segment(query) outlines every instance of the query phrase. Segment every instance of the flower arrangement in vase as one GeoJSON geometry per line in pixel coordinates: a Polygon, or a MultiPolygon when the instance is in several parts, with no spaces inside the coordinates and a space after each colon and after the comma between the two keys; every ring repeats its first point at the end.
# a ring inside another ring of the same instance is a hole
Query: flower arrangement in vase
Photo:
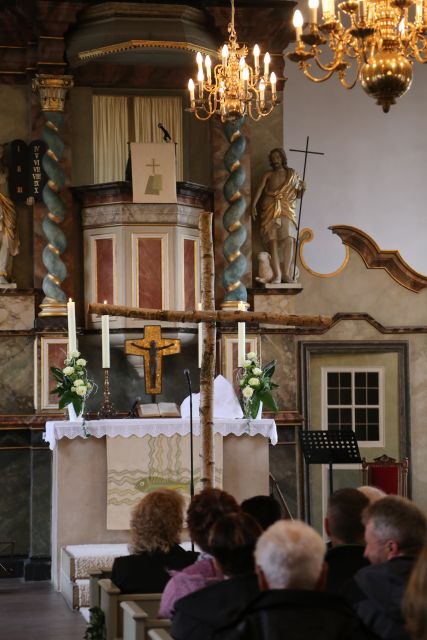
{"type": "Polygon", "coordinates": [[[83,413],[86,400],[96,389],[96,385],[89,379],[86,367],[87,363],[85,359],[80,357],[80,352],[74,350],[64,361],[65,367],[61,369],[57,367],[51,367],[51,371],[57,383],[56,388],[51,392],[59,395],[59,408],[62,409],[69,405],[72,405],[77,416],[79,416],[83,413]]]}
{"type": "Polygon", "coordinates": [[[249,351],[243,364],[243,373],[239,380],[242,398],[243,413],[246,419],[256,419],[261,405],[275,412],[279,409],[276,403],[271,391],[279,386],[270,380],[274,374],[276,362],[274,361],[269,362],[265,367],[261,367],[256,353],[249,351]]]}

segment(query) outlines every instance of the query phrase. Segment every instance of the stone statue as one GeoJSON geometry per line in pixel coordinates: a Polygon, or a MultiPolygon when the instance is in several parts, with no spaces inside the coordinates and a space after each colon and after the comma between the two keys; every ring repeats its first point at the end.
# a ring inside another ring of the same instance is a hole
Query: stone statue
{"type": "Polygon", "coordinates": [[[283,149],[275,148],[269,153],[269,158],[272,169],[263,176],[253,201],[252,216],[255,221],[259,208],[260,218],[260,227],[262,240],[271,257],[272,276],[270,280],[259,275],[258,280],[264,282],[281,283],[279,282],[291,283],[295,282],[293,274],[297,235],[296,200],[301,197],[305,189],[305,184],[300,178],[294,169],[288,167],[286,155],[283,149]]]}
{"type": "Polygon", "coordinates": [[[0,286],[9,284],[9,280],[11,269],[12,257],[18,254],[20,244],[17,223],[17,218],[15,206],[8,196],[8,169],[4,160],[4,145],[0,145],[0,286]]]}

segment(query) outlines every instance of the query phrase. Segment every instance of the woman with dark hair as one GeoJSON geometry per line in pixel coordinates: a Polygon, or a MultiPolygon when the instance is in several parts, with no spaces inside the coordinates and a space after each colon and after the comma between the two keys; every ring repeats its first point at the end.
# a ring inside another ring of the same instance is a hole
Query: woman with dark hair
{"type": "Polygon", "coordinates": [[[173,574],[163,593],[158,617],[171,617],[176,600],[196,590],[223,579],[223,574],[214,563],[209,542],[210,531],[217,520],[225,514],[239,512],[240,508],[233,496],[219,489],[210,488],[204,490],[192,498],[187,514],[187,523],[191,538],[202,551],[197,562],[178,573],[173,574]]]}
{"type": "Polygon", "coordinates": [[[214,525],[210,534],[209,543],[214,562],[224,575],[226,579],[190,594],[176,602],[172,626],[172,635],[175,640],[209,640],[213,635],[215,630],[233,623],[250,601],[257,596],[259,591],[257,578],[255,573],[254,550],[258,537],[262,534],[262,529],[252,516],[244,513],[235,513],[223,516],[214,525]]]}
{"type": "Polygon", "coordinates": [[[174,569],[181,569],[193,563],[197,557],[196,553],[183,550],[178,544],[183,525],[184,497],[174,490],[162,489],[147,494],[136,506],[133,511],[130,524],[132,541],[131,545],[132,555],[116,558],[113,565],[112,574],[112,581],[123,593],[161,593],[170,577],[169,570],[174,569]]]}

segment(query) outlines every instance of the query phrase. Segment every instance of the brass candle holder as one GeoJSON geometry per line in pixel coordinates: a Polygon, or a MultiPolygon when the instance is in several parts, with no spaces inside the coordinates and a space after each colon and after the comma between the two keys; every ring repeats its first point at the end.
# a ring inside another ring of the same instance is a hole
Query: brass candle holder
{"type": "Polygon", "coordinates": [[[117,414],[113,405],[111,402],[110,397],[109,371],[109,368],[104,368],[104,401],[102,405],[97,414],[98,418],[114,418],[117,414]]]}

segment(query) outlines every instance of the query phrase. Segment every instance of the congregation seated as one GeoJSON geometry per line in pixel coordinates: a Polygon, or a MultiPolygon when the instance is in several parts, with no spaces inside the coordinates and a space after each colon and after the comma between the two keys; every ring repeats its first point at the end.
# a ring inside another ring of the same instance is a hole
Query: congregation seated
{"type": "Polygon", "coordinates": [[[282,517],[280,506],[278,502],[273,496],[265,495],[258,495],[245,500],[241,504],[241,509],[246,513],[252,516],[258,523],[264,531],[282,517]]]}
{"type": "Polygon", "coordinates": [[[280,520],[261,535],[256,546],[255,559],[261,592],[236,619],[234,623],[217,631],[214,635],[215,640],[367,640],[368,636],[357,617],[345,601],[334,595],[322,592],[326,568],[324,561],[325,545],[320,535],[313,529],[301,521],[280,520]]]}
{"type": "Polygon", "coordinates": [[[209,640],[217,629],[230,624],[259,592],[257,577],[255,573],[254,552],[256,542],[262,531],[256,520],[246,513],[234,513],[223,516],[214,524],[210,535],[209,544],[214,561],[226,579],[189,594],[176,602],[172,625],[172,634],[175,640],[209,640]]]}
{"type": "Polygon", "coordinates": [[[147,494],[136,506],[133,511],[130,524],[131,532],[131,555],[120,557],[115,559],[112,570],[112,582],[124,593],[161,593],[170,577],[169,571],[173,569],[182,569],[193,563],[197,557],[197,553],[186,551],[178,544],[183,525],[184,509],[184,497],[175,491],[166,489],[160,489],[147,494]]]}
{"type": "Polygon", "coordinates": [[[163,592],[159,613],[159,617],[164,618],[172,617],[175,602],[186,595],[224,578],[222,572],[214,562],[209,544],[209,537],[212,527],[219,518],[226,514],[239,512],[240,508],[234,497],[224,491],[214,488],[204,490],[192,498],[187,513],[187,524],[192,541],[203,551],[196,562],[180,572],[173,572],[172,576],[163,592]]]}
{"type": "Polygon", "coordinates": [[[406,629],[401,607],[404,592],[417,557],[425,544],[427,531],[427,524],[425,516],[417,506],[407,499],[395,496],[388,496],[371,504],[364,513],[365,535],[365,555],[372,564],[358,571],[345,590],[345,595],[365,625],[380,638],[384,640],[410,640],[410,636],[406,629]]]}
{"type": "Polygon", "coordinates": [[[364,541],[364,526],[362,522],[362,512],[369,504],[368,498],[359,490],[352,488],[344,488],[336,491],[329,497],[326,516],[324,524],[326,532],[330,539],[331,545],[326,554],[326,561],[328,565],[326,584],[326,591],[333,593],[340,593],[343,586],[359,569],[368,565],[369,561],[364,557],[365,546],[364,541]]]}

